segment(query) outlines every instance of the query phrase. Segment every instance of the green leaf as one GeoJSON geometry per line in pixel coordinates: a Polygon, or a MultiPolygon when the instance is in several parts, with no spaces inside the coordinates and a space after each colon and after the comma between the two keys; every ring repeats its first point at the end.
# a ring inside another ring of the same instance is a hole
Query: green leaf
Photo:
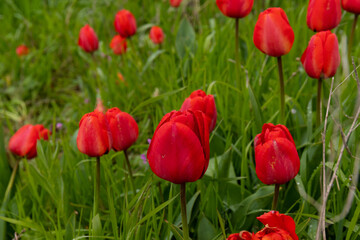
{"type": "Polygon", "coordinates": [[[179,29],[176,38],[175,45],[178,56],[182,59],[188,54],[192,55],[195,54],[196,50],[196,43],[195,32],[192,26],[189,21],[185,18],[181,21],[179,29]]]}

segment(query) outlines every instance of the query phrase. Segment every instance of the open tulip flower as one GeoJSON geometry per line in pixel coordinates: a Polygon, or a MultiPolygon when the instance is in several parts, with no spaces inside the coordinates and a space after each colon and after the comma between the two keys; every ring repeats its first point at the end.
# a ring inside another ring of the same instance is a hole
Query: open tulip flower
{"type": "Polygon", "coordinates": [[[190,111],[183,112],[179,111],[172,111],[164,116],[156,129],[151,141],[147,154],[148,161],[151,169],[157,176],[161,178],[176,184],[181,184],[181,207],[184,239],[189,240],[186,212],[185,182],[194,182],[203,176],[207,169],[209,161],[209,129],[205,115],[199,111],[194,112],[190,111]]]}
{"type": "Polygon", "coordinates": [[[297,240],[299,239],[295,231],[296,230],[296,226],[294,221],[291,217],[284,214],[280,214],[279,212],[275,211],[271,211],[266,213],[259,217],[256,218],[266,226],[263,229],[256,233],[251,233],[247,231],[242,231],[237,234],[231,234],[226,240],[297,240]]]}
{"type": "Polygon", "coordinates": [[[321,120],[321,103],[322,81],[323,78],[329,78],[334,76],[340,63],[340,57],[338,44],[338,40],[335,34],[328,31],[324,31],[316,34],[312,37],[308,45],[301,58],[301,61],[303,65],[305,70],[310,77],[318,79],[318,85],[317,108],[317,125],[319,125],[321,120]]]}
{"type": "Polygon", "coordinates": [[[194,111],[198,110],[204,113],[208,122],[209,129],[210,133],[215,128],[217,117],[217,112],[215,102],[213,95],[206,95],[206,93],[202,90],[197,90],[193,92],[192,92],[189,97],[185,99],[181,107],[180,111],[184,111],[189,110],[194,111]]]}
{"type": "Polygon", "coordinates": [[[294,40],[294,34],[293,30],[290,25],[287,17],[283,9],[279,8],[269,8],[260,14],[256,23],[253,36],[253,41],[256,47],[262,52],[270,56],[277,57],[280,85],[280,112],[281,122],[284,123],[285,119],[285,95],[283,75],[282,64],[281,56],[287,54],[291,50],[294,40]]]}
{"type": "Polygon", "coordinates": [[[29,51],[28,47],[25,45],[19,45],[16,49],[16,53],[19,57],[28,55],[29,51]]]}
{"type": "Polygon", "coordinates": [[[78,45],[85,51],[90,53],[96,51],[98,48],[98,39],[94,30],[87,24],[80,30],[78,41],[78,45]]]}
{"type": "Polygon", "coordinates": [[[310,29],[316,32],[330,30],[336,27],[340,23],[341,19],[341,9],[340,0],[310,0],[309,3],[307,13],[307,24],[310,29]]]}
{"type": "Polygon", "coordinates": [[[113,53],[117,55],[121,55],[125,53],[127,49],[127,45],[126,38],[121,37],[120,35],[116,35],[116,37],[115,35],[111,41],[110,46],[110,47],[113,51],[113,53]]]}
{"type": "Polygon", "coordinates": [[[262,132],[255,137],[254,143],[255,151],[256,173],[258,177],[263,183],[268,185],[275,184],[275,191],[273,205],[273,209],[276,209],[279,185],[288,182],[296,176],[300,168],[300,161],[294,141],[288,129],[283,125],[275,125],[268,123],[263,125],[262,132]]]}
{"type": "Polygon", "coordinates": [[[160,27],[156,26],[153,26],[150,30],[149,37],[154,44],[160,44],[162,43],[164,39],[164,35],[163,31],[160,27]]]}
{"type": "Polygon", "coordinates": [[[10,139],[8,147],[12,153],[21,157],[26,157],[28,160],[37,156],[37,149],[36,151],[37,140],[43,139],[48,140],[51,133],[48,129],[44,128],[45,127],[41,124],[34,125],[28,124],[20,128],[10,139]]]}
{"type": "Polygon", "coordinates": [[[128,38],[134,35],[135,34],[137,29],[136,22],[135,18],[131,12],[125,9],[123,9],[118,12],[115,17],[114,24],[115,29],[119,34],[120,36],[124,38],[128,38]]]}

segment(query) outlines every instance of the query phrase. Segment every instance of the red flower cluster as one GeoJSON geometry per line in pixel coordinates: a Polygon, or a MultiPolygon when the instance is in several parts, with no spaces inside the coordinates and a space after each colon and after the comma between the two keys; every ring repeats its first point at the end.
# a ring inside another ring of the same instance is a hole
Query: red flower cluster
{"type": "Polygon", "coordinates": [[[52,133],[41,124],[34,125],[28,124],[20,128],[10,139],[8,147],[11,152],[21,157],[27,157],[28,160],[37,156],[37,152],[36,148],[37,140],[43,139],[47,141],[52,133]]]}
{"type": "Polygon", "coordinates": [[[256,218],[266,226],[263,229],[256,233],[251,233],[247,231],[242,231],[239,233],[231,234],[226,240],[297,240],[299,239],[295,231],[296,227],[294,220],[289,216],[280,213],[276,211],[271,211],[266,213],[259,217],[256,218]]]}

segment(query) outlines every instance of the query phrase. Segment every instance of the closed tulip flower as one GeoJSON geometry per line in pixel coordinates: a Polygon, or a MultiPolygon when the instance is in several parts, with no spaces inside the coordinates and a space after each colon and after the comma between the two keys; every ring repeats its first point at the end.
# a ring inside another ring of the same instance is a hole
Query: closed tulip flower
{"type": "Polygon", "coordinates": [[[323,31],[330,30],[336,27],[340,23],[341,17],[341,9],[340,0],[310,0],[309,3],[307,13],[307,24],[310,29],[317,32],[323,31]]]}
{"type": "Polygon", "coordinates": [[[260,14],[256,23],[253,36],[253,40],[256,47],[262,52],[268,55],[275,57],[279,57],[286,54],[291,50],[294,40],[294,34],[293,30],[290,25],[286,14],[283,9],[279,8],[269,8],[260,14]]]}
{"type": "Polygon", "coordinates": [[[228,17],[235,18],[242,18],[247,16],[251,11],[253,4],[254,0],[216,0],[216,3],[218,7],[223,14],[228,17]]]}
{"type": "Polygon", "coordinates": [[[338,43],[337,36],[329,31],[325,31],[316,34],[312,37],[308,45],[301,58],[301,61],[303,65],[305,70],[310,77],[318,79],[321,77],[324,78],[328,78],[334,76],[338,67],[340,63],[340,59],[338,43]]]}
{"type": "Polygon", "coordinates": [[[176,8],[179,7],[180,3],[181,5],[182,0],[170,0],[170,4],[171,6],[176,8]]]}
{"type": "Polygon", "coordinates": [[[156,129],[150,144],[147,154],[149,164],[153,172],[159,177],[168,181],[178,184],[195,181],[202,177],[207,169],[209,161],[209,134],[207,122],[203,113],[199,111],[194,112],[188,111],[184,112],[176,111],[172,111],[164,116],[156,129]]]}
{"type": "Polygon", "coordinates": [[[124,9],[122,10],[121,10],[116,14],[114,22],[115,29],[119,34],[121,37],[126,38],[133,36],[136,32],[137,29],[135,17],[133,15],[130,11],[124,9]]]}
{"type": "Polygon", "coordinates": [[[77,146],[80,152],[84,153],[91,157],[99,157],[109,152],[112,146],[112,138],[107,121],[105,115],[99,111],[95,111],[90,113],[85,114],[80,121],[79,125],[79,129],[77,139],[77,146]]]}
{"type": "Polygon", "coordinates": [[[81,29],[79,35],[78,44],[84,51],[89,52],[93,52],[97,50],[98,48],[98,39],[94,30],[87,24],[82,28],[81,29]]]}
{"type": "Polygon", "coordinates": [[[51,133],[48,129],[44,128],[44,126],[40,124],[36,125],[27,124],[20,128],[10,139],[8,147],[12,153],[21,157],[26,157],[29,159],[33,158],[37,156],[37,152],[36,148],[37,140],[43,139],[47,141],[51,133]]]}
{"type": "Polygon", "coordinates": [[[106,116],[113,139],[112,148],[116,151],[120,151],[128,149],[133,143],[135,143],[138,137],[138,126],[136,122],[133,117],[129,114],[121,111],[115,107],[110,109],[106,112],[106,116]]]}
{"type": "Polygon", "coordinates": [[[256,136],[254,141],[255,149],[256,174],[261,181],[266,184],[283,184],[294,178],[298,173],[300,166],[300,161],[293,138],[287,128],[283,125],[274,125],[270,123],[263,125],[262,132],[256,136]]]}
{"type": "Polygon", "coordinates": [[[342,8],[347,11],[355,14],[360,14],[360,0],[341,0],[342,8]]]}
{"type": "Polygon", "coordinates": [[[114,54],[119,55],[124,54],[126,52],[127,46],[126,38],[121,37],[120,35],[116,35],[111,41],[110,46],[114,53],[114,54]]]}
{"type": "Polygon", "coordinates": [[[163,31],[160,27],[156,26],[153,26],[150,31],[149,36],[151,40],[154,44],[160,44],[162,43],[164,39],[164,35],[163,31]]]}
{"type": "Polygon", "coordinates": [[[28,47],[24,45],[19,45],[16,49],[16,53],[19,57],[28,55],[29,51],[28,47]]]}
{"type": "Polygon", "coordinates": [[[204,113],[208,122],[209,129],[210,133],[215,127],[217,118],[217,111],[214,98],[213,95],[206,95],[205,91],[199,90],[195,90],[197,91],[192,92],[188,98],[186,98],[181,107],[180,111],[184,111],[189,110],[194,111],[198,110],[204,113]]]}

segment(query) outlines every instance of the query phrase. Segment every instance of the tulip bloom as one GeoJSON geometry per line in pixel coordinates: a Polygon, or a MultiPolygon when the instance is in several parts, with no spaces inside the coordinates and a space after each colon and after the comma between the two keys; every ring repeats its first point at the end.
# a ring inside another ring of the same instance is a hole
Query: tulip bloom
{"type": "Polygon", "coordinates": [[[109,127],[105,115],[99,111],[95,111],[90,113],[85,114],[80,121],[79,125],[79,129],[77,139],[77,146],[80,152],[84,153],[91,157],[99,157],[109,152],[112,146],[112,136],[109,130],[109,127]]]}
{"type": "Polygon", "coordinates": [[[206,95],[205,91],[199,90],[195,90],[197,91],[192,92],[188,98],[186,98],[181,107],[180,111],[184,111],[189,110],[194,111],[198,110],[204,113],[208,123],[210,133],[215,127],[217,118],[217,112],[215,102],[213,95],[206,95]]]}
{"type": "Polygon", "coordinates": [[[84,51],[89,52],[93,52],[97,50],[98,48],[98,39],[96,34],[94,30],[87,24],[82,28],[81,29],[79,35],[78,44],[84,51]]]}
{"type": "Polygon", "coordinates": [[[153,172],[159,177],[168,181],[178,184],[195,181],[202,177],[207,169],[209,161],[209,133],[206,118],[202,112],[198,111],[194,112],[190,111],[183,112],[177,111],[172,111],[164,116],[156,129],[150,144],[147,154],[149,164],[153,172]]]}
{"type": "Polygon", "coordinates": [[[301,61],[303,65],[305,70],[310,77],[318,79],[320,78],[328,78],[334,76],[338,67],[340,63],[340,59],[338,43],[337,36],[329,31],[324,31],[316,34],[312,37],[308,45],[301,58],[301,61]]]}
{"type": "Polygon", "coordinates": [[[171,6],[176,8],[179,7],[180,3],[181,5],[182,0],[170,0],[170,4],[171,6]]]}
{"type": "Polygon", "coordinates": [[[343,0],[341,1],[342,7],[343,9],[349,12],[356,14],[360,14],[360,0],[343,0]]]}
{"type": "Polygon", "coordinates": [[[20,128],[10,139],[8,147],[12,153],[21,157],[27,157],[28,160],[37,156],[37,152],[36,148],[37,140],[43,139],[48,140],[51,133],[48,129],[44,128],[44,126],[40,124],[36,125],[27,124],[20,128]]]}
{"type": "Polygon", "coordinates": [[[241,239],[239,233],[233,233],[235,234],[230,234],[228,238],[226,239],[229,240],[242,240],[242,237],[241,239]]]}
{"type": "Polygon", "coordinates": [[[340,0],[310,0],[309,3],[307,13],[307,24],[310,29],[316,32],[324,31],[326,30],[330,30],[336,27],[340,23],[341,17],[341,9],[340,0]]]}
{"type": "Polygon", "coordinates": [[[115,29],[119,34],[121,37],[126,38],[133,36],[136,32],[137,29],[135,17],[133,15],[130,11],[124,9],[122,10],[121,10],[116,14],[114,22],[115,29]]]}
{"type": "Polygon", "coordinates": [[[121,37],[120,35],[117,35],[111,40],[110,47],[113,50],[114,54],[119,55],[124,54],[126,52],[127,46],[126,38],[121,37]]]}
{"type": "Polygon", "coordinates": [[[287,128],[283,125],[274,125],[270,123],[263,125],[262,132],[255,137],[254,146],[255,144],[255,151],[256,173],[259,179],[265,184],[283,184],[294,178],[298,173],[300,166],[300,161],[293,138],[287,128]]]}
{"type": "Polygon", "coordinates": [[[133,117],[129,114],[121,111],[115,107],[110,109],[106,112],[106,116],[113,139],[112,148],[116,151],[120,151],[128,149],[133,143],[135,143],[138,137],[138,126],[136,122],[133,117]]]}
{"type": "Polygon", "coordinates": [[[275,57],[279,57],[286,54],[291,50],[294,40],[294,34],[293,30],[290,25],[286,14],[283,9],[279,8],[269,8],[260,14],[256,23],[253,36],[253,41],[256,47],[262,52],[268,55],[275,57]]]}
{"type": "Polygon", "coordinates": [[[216,3],[218,7],[223,14],[228,17],[235,18],[242,18],[247,16],[251,11],[253,4],[254,0],[216,0],[216,3]]]}
{"type": "Polygon", "coordinates": [[[29,51],[28,47],[24,45],[19,45],[16,49],[16,53],[19,57],[28,55],[29,51]]]}
{"type": "Polygon", "coordinates": [[[160,27],[156,26],[153,26],[150,31],[149,36],[149,37],[154,44],[160,44],[162,43],[164,39],[164,35],[163,31],[160,27]]]}

